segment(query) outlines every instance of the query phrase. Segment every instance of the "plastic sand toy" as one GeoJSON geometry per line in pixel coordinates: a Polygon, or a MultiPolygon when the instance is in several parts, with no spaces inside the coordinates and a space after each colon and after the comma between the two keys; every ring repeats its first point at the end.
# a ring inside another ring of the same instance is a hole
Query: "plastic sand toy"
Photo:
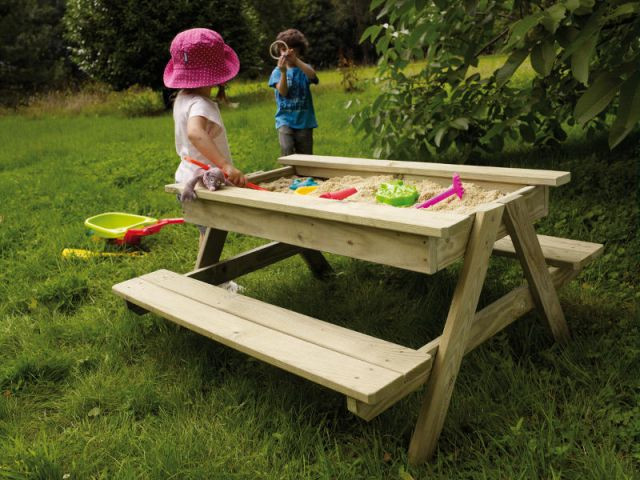
{"type": "Polygon", "coordinates": [[[342,200],[358,192],[356,188],[348,188],[338,191],[334,192],[330,192],[324,193],[319,196],[321,198],[338,200],[342,200]]]}
{"type": "Polygon", "coordinates": [[[319,187],[317,186],[303,186],[296,189],[295,190],[295,194],[302,195],[308,195],[308,194],[313,192],[314,191],[319,187]]]}
{"type": "Polygon", "coordinates": [[[427,208],[440,202],[453,195],[457,195],[461,199],[464,193],[464,189],[462,183],[458,174],[454,174],[452,180],[452,185],[450,188],[421,204],[416,206],[416,208],[427,208]]]}
{"type": "Polygon", "coordinates": [[[139,243],[141,237],[157,233],[162,228],[166,225],[184,223],[182,218],[163,219],[159,220],[155,218],[132,214],[117,212],[108,212],[91,217],[85,220],[84,225],[94,232],[96,236],[112,240],[116,243],[121,244],[135,244],[139,243]]]}
{"type": "Polygon", "coordinates": [[[379,202],[398,207],[404,207],[412,205],[417,201],[419,194],[415,186],[407,185],[406,186],[402,180],[396,180],[391,182],[381,184],[376,193],[376,200],[379,202]]]}
{"type": "Polygon", "coordinates": [[[309,177],[308,178],[302,179],[294,179],[289,188],[292,190],[296,190],[300,188],[300,187],[304,187],[317,186],[318,184],[313,178],[309,177]]]}

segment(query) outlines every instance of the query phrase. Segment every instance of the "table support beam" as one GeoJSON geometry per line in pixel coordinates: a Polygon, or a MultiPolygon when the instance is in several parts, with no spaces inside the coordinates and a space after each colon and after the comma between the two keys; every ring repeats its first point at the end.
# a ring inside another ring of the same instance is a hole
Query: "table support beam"
{"type": "Polygon", "coordinates": [[[520,197],[509,201],[505,206],[504,221],[514,246],[516,254],[520,262],[536,306],[547,322],[556,341],[560,343],[566,343],[570,338],[570,334],[557,292],[548,271],[542,250],[533,226],[529,220],[524,199],[520,197]]]}
{"type": "Polygon", "coordinates": [[[191,271],[184,275],[210,284],[217,285],[234,279],[245,274],[250,273],[299,253],[301,253],[302,248],[297,246],[276,242],[272,242],[220,262],[201,268],[191,271]]]}
{"type": "Polygon", "coordinates": [[[470,328],[474,318],[480,294],[488,267],[489,259],[501,220],[504,208],[502,204],[491,204],[478,210],[471,230],[463,267],[454,292],[449,312],[431,373],[409,449],[409,461],[413,464],[422,463],[431,457],[435,450],[437,442],[443,427],[455,383],[464,353],[470,328]]]}
{"type": "MultiPolygon", "coordinates": [[[[465,355],[495,335],[535,307],[529,288],[525,285],[511,291],[476,313],[469,333],[465,350],[465,355]]],[[[417,390],[425,383],[426,377],[419,377],[404,385],[392,396],[372,406],[348,397],[347,406],[351,412],[368,421],[379,415],[404,397],[417,390]]],[[[570,264],[560,268],[552,267],[548,269],[555,287],[560,288],[575,278],[581,272],[573,269],[570,264]]],[[[435,359],[442,337],[438,337],[417,350],[430,354],[435,359]]]]}

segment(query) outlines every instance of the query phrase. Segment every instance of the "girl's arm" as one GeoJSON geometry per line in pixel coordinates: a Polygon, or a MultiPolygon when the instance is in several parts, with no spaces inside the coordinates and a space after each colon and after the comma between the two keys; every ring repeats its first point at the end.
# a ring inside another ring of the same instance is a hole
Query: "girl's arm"
{"type": "Polygon", "coordinates": [[[187,135],[190,141],[202,154],[206,158],[224,172],[228,178],[234,185],[243,186],[246,184],[246,178],[241,171],[236,168],[222,156],[218,149],[207,133],[206,129],[207,125],[207,118],[200,116],[193,116],[188,119],[187,126],[187,135]]]}

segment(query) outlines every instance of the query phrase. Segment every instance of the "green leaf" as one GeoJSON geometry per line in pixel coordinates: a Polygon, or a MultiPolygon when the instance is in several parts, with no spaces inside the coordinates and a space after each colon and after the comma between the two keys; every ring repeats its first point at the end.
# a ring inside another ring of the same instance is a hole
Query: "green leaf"
{"type": "Polygon", "coordinates": [[[546,77],[551,71],[556,58],[555,50],[553,44],[547,40],[544,40],[543,42],[535,46],[531,53],[531,64],[535,71],[543,77],[546,77]]]}
{"type": "Polygon", "coordinates": [[[545,29],[551,33],[555,33],[562,20],[565,16],[567,8],[559,3],[545,9],[543,18],[542,18],[540,23],[544,26],[545,29]]]}
{"type": "Polygon", "coordinates": [[[620,92],[620,97],[618,113],[609,133],[609,145],[611,149],[615,148],[633,129],[637,124],[640,119],[640,71],[638,71],[623,83],[620,92]]]}
{"type": "Polygon", "coordinates": [[[596,34],[586,40],[581,48],[575,51],[571,57],[571,70],[574,78],[585,85],[588,83],[589,69],[590,62],[596,47],[599,35],[599,30],[596,34]]]}
{"type": "Polygon", "coordinates": [[[448,129],[447,127],[441,127],[436,133],[434,138],[434,142],[436,146],[436,147],[440,147],[442,140],[443,136],[447,133],[448,129]]]}
{"type": "Polygon", "coordinates": [[[578,8],[580,7],[580,0],[566,0],[565,3],[566,8],[571,12],[572,12],[578,8]]]}
{"type": "Polygon", "coordinates": [[[528,49],[524,48],[526,49],[516,50],[510,55],[505,63],[501,68],[496,71],[495,75],[496,81],[499,87],[503,86],[511,77],[513,74],[526,58],[529,53],[528,49]]]}
{"type": "Polygon", "coordinates": [[[453,128],[460,130],[468,130],[469,125],[469,121],[468,118],[463,117],[459,117],[452,121],[450,124],[453,128]]]}
{"type": "Polygon", "coordinates": [[[526,35],[530,30],[538,25],[544,16],[544,12],[539,12],[523,18],[514,24],[511,30],[511,34],[508,42],[504,50],[508,50],[525,38],[526,35]]]}
{"type": "Polygon", "coordinates": [[[622,81],[618,76],[608,72],[605,72],[598,77],[577,102],[574,111],[574,115],[579,123],[584,125],[588,121],[604,110],[609,104],[617,92],[622,81]]]}
{"type": "Polygon", "coordinates": [[[621,5],[614,10],[611,15],[607,16],[607,20],[611,20],[621,16],[627,15],[640,12],[640,2],[632,2],[621,5]]]}
{"type": "Polygon", "coordinates": [[[369,37],[371,38],[371,42],[373,43],[380,32],[383,26],[379,25],[373,25],[369,27],[368,27],[363,33],[358,43],[362,43],[369,37]]]}
{"type": "Polygon", "coordinates": [[[370,6],[370,11],[372,11],[379,7],[381,4],[385,2],[385,0],[372,0],[370,6]]]}

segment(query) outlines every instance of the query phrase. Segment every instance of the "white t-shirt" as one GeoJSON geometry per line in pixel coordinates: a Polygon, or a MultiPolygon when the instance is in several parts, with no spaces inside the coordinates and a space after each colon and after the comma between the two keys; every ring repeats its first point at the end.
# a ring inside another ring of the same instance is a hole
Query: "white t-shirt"
{"type": "Polygon", "coordinates": [[[191,179],[194,173],[199,167],[185,160],[187,156],[195,159],[203,163],[215,166],[199,152],[199,151],[190,141],[187,134],[187,122],[190,117],[201,116],[207,119],[206,131],[223,157],[232,164],[232,160],[225,129],[218,106],[215,102],[202,96],[184,91],[180,91],[175,100],[173,110],[175,129],[175,135],[176,151],[181,161],[175,173],[175,182],[180,183],[185,183],[191,179]]]}

